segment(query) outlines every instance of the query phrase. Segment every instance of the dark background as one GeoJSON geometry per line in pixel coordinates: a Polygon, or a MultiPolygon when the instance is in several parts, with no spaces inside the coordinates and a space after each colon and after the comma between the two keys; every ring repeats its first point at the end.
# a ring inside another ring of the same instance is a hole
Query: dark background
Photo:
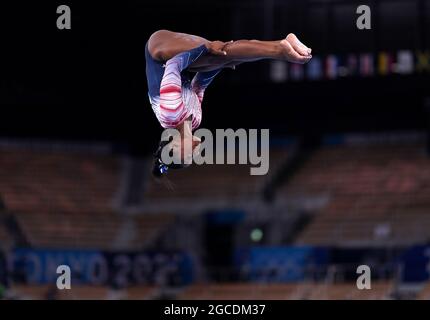
{"type": "MultiPolygon", "coordinates": [[[[395,53],[398,49],[421,50],[430,48],[430,1],[303,1],[189,1],[74,1],[2,1],[0,7],[1,57],[0,94],[1,113],[0,135],[79,139],[106,139],[131,145],[144,152],[152,150],[157,142],[161,130],[148,102],[145,72],[144,45],[151,33],[159,29],[167,29],[200,35],[211,40],[252,39],[281,39],[291,31],[312,48],[314,55],[388,51],[395,53]],[[362,3],[372,7],[372,30],[359,31],[356,27],[356,7],[362,3]],[[58,30],[56,26],[56,7],[62,4],[70,5],[72,15],[72,30],[58,30]]],[[[208,128],[271,128],[272,133],[317,136],[326,133],[357,131],[418,130],[426,128],[428,118],[425,109],[429,75],[395,75],[325,81],[276,84],[270,81],[268,61],[242,65],[235,71],[225,70],[208,89],[205,99],[202,126],[208,128]]]]}

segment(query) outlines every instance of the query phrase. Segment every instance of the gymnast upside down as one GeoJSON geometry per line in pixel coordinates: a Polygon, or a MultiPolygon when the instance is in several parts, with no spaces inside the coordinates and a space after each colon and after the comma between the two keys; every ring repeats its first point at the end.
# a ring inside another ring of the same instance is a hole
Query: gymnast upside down
{"type": "Polygon", "coordinates": [[[210,41],[198,36],[164,30],[159,30],[152,34],[145,46],[146,70],[150,103],[157,118],[163,128],[175,128],[180,132],[180,136],[175,136],[171,142],[161,142],[155,156],[153,171],[154,176],[160,177],[170,168],[180,168],[186,165],[164,164],[161,159],[161,151],[163,147],[170,143],[183,160],[191,156],[183,148],[186,142],[192,142],[192,151],[200,144],[200,139],[191,133],[200,126],[202,115],[201,105],[205,90],[220,71],[225,68],[234,68],[241,63],[267,59],[285,60],[290,62],[305,64],[312,58],[312,50],[300,42],[296,36],[291,33],[284,39],[276,41],[242,40],[225,42],[219,41],[210,41]]]}

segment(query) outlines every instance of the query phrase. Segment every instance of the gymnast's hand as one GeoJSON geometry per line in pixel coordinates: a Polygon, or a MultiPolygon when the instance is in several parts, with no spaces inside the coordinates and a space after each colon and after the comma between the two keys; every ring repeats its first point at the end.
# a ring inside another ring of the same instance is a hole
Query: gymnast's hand
{"type": "Polygon", "coordinates": [[[312,58],[311,54],[312,50],[299,41],[297,37],[294,34],[290,33],[286,38],[280,41],[280,44],[283,58],[290,62],[303,64],[308,62],[312,58]]]}
{"type": "Polygon", "coordinates": [[[210,41],[205,44],[211,54],[224,56],[228,54],[227,53],[224,49],[224,48],[228,43],[229,42],[215,41],[210,41]]]}

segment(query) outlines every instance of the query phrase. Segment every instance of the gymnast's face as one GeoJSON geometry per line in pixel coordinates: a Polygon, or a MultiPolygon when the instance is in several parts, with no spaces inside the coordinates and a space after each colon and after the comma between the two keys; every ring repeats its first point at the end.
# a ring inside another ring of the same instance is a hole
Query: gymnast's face
{"type": "Polygon", "coordinates": [[[175,136],[168,146],[172,150],[174,162],[176,163],[179,162],[185,166],[189,166],[192,162],[193,154],[196,155],[200,152],[201,139],[195,136],[189,136],[180,135],[175,136]]]}
{"type": "Polygon", "coordinates": [[[169,147],[170,147],[173,153],[173,157],[175,162],[179,162],[183,164],[191,164],[192,162],[193,153],[197,155],[200,149],[201,139],[193,135],[192,130],[192,123],[191,117],[187,119],[176,128],[177,132],[173,137],[169,147]]]}

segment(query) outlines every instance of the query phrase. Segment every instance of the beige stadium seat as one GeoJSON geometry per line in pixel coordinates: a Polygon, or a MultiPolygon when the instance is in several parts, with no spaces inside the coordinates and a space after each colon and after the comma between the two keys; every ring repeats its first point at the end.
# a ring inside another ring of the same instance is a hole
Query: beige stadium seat
{"type": "Polygon", "coordinates": [[[218,284],[196,284],[185,289],[183,293],[179,295],[179,299],[188,299],[192,300],[197,299],[222,300],[278,300],[289,299],[294,293],[296,286],[295,284],[273,284],[239,283],[220,283],[218,284]]]}
{"type": "Polygon", "coordinates": [[[420,291],[417,296],[417,299],[420,300],[430,300],[430,282],[429,280],[420,291]]]}
{"type": "Polygon", "coordinates": [[[27,300],[46,300],[47,298],[50,287],[49,285],[26,285],[21,284],[17,285],[12,286],[10,294],[14,297],[18,299],[27,300]]]}
{"type": "Polygon", "coordinates": [[[108,297],[109,288],[102,286],[93,286],[84,285],[80,286],[74,286],[70,289],[58,290],[58,294],[57,299],[62,300],[106,300],[108,297]]]}
{"type": "Polygon", "coordinates": [[[430,189],[423,181],[430,181],[430,158],[422,151],[426,149],[424,143],[381,144],[374,145],[358,145],[324,146],[317,150],[278,192],[279,196],[299,197],[327,197],[327,203],[317,211],[311,222],[296,239],[296,245],[362,245],[383,244],[387,242],[408,245],[425,241],[430,231],[430,219],[428,212],[430,201],[428,196],[430,189]],[[378,227],[388,230],[385,236],[378,236],[378,227]]]}
{"type": "Polygon", "coordinates": [[[154,298],[156,293],[157,293],[157,288],[153,286],[134,286],[128,288],[124,290],[124,295],[122,299],[133,300],[148,300],[154,298]]]}

